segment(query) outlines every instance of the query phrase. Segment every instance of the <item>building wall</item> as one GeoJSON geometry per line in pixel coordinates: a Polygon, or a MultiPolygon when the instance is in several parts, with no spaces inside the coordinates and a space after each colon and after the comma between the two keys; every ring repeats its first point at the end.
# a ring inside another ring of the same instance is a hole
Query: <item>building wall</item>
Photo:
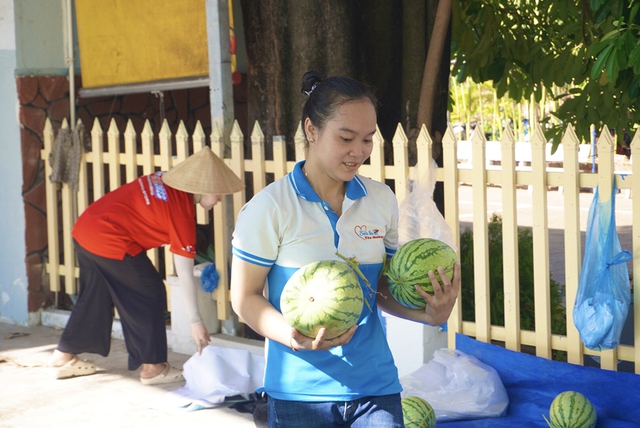
{"type": "Polygon", "coordinates": [[[25,267],[25,235],[24,206],[21,193],[23,180],[21,160],[22,156],[20,130],[18,122],[18,101],[14,72],[16,68],[16,50],[15,27],[13,0],[0,0],[0,144],[2,148],[2,156],[0,156],[0,211],[2,218],[0,226],[0,321],[25,325],[29,323],[29,317],[27,309],[27,275],[25,267]]]}
{"type": "Polygon", "coordinates": [[[39,0],[15,0],[15,16],[16,62],[16,75],[66,75],[68,68],[65,58],[64,45],[63,1],[39,0]]]}
{"type": "MultiPolygon", "coordinates": [[[[55,306],[61,309],[68,309],[72,303],[63,293],[57,296],[50,291],[45,266],[48,256],[47,234],[44,162],[41,158],[44,122],[49,118],[56,134],[65,118],[70,119],[69,81],[65,58],[65,26],[62,1],[40,0],[0,0],[0,131],[3,154],[0,158],[0,192],[3,217],[8,220],[0,223],[0,319],[22,324],[39,322],[41,310],[55,306]]],[[[207,136],[211,131],[209,87],[163,92],[163,98],[150,93],[91,98],[80,98],[78,91],[83,85],[76,46],[76,115],[90,131],[96,118],[105,132],[113,119],[122,133],[130,119],[135,129],[139,134],[147,119],[156,136],[165,118],[172,132],[177,130],[179,122],[183,121],[190,135],[199,120],[207,136]]],[[[235,109],[239,116],[241,129],[247,134],[246,111],[246,83],[243,78],[241,84],[234,86],[235,109]]]]}

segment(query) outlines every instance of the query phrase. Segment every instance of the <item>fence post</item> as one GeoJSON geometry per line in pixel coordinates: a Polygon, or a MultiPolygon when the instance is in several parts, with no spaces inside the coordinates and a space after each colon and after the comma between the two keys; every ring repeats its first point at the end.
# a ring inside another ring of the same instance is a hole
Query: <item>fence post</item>
{"type": "MultiPolygon", "coordinates": [[[[159,163],[160,171],[168,171],[172,165],[172,133],[169,127],[167,120],[165,119],[162,124],[159,134],[159,163]]],[[[164,251],[164,256],[165,278],[176,275],[174,264],[173,254],[170,250],[170,246],[166,245],[160,250],[164,251]]],[[[171,290],[170,286],[166,286],[168,294],[170,294],[171,290]]]]}
{"type": "Polygon", "coordinates": [[[87,164],[86,160],[87,156],[84,144],[87,131],[80,119],[78,119],[76,123],[76,130],[82,129],[81,139],[82,149],[81,148],[82,153],[80,161],[78,180],[78,189],[76,197],[76,217],[85,210],[89,203],[88,200],[88,187],[87,164]]]}
{"type": "Polygon", "coordinates": [[[505,343],[508,349],[520,351],[521,340],[520,335],[520,291],[518,262],[519,258],[518,246],[519,230],[517,220],[516,178],[515,139],[509,126],[505,126],[501,137],[502,201],[502,232],[503,266],[504,309],[505,343]]]}
{"type": "MultiPolygon", "coordinates": [[[[423,123],[416,140],[417,160],[417,170],[416,178],[421,186],[426,186],[431,175],[432,159],[433,161],[432,154],[433,141],[425,125],[423,123]]],[[[433,189],[427,189],[432,192],[433,192],[433,189]]]]}
{"type": "Polygon", "coordinates": [[[379,128],[376,124],[376,131],[373,136],[372,139],[373,148],[370,157],[370,168],[369,175],[371,179],[384,183],[385,181],[384,147],[385,141],[379,128]]]}
{"type": "Polygon", "coordinates": [[[579,164],[578,160],[579,140],[572,125],[569,123],[561,142],[564,151],[563,162],[564,229],[565,282],[566,327],[567,333],[567,359],[569,363],[582,365],[584,361],[582,341],[573,321],[573,309],[577,293],[581,266],[581,247],[579,183],[579,164]]]}
{"type": "Polygon", "coordinates": [[[408,139],[401,124],[399,123],[393,138],[394,166],[393,170],[394,172],[395,193],[399,204],[404,200],[408,192],[407,185],[407,178],[409,174],[408,153],[408,139]]]}
{"type": "MultiPolygon", "coordinates": [[[[230,137],[231,151],[231,168],[242,181],[245,182],[245,169],[244,160],[245,156],[244,149],[244,136],[237,121],[234,121],[230,137]]],[[[230,230],[233,231],[233,226],[238,215],[246,200],[246,188],[233,194],[233,206],[234,210],[230,230]]]]}
{"type": "MultiPolygon", "coordinates": [[[[186,159],[189,155],[188,135],[186,134],[186,130],[182,121],[181,120],[176,137],[176,155],[175,164],[176,164],[186,159]],[[188,138],[183,140],[181,136],[181,129],[185,130],[185,136],[188,138]]],[[[206,137],[200,121],[197,121],[192,137],[193,149],[193,153],[196,153],[206,146],[206,137]]],[[[210,212],[199,205],[196,206],[196,219],[199,224],[209,224],[210,218],[210,212]]]]}
{"type": "MultiPolygon", "coordinates": [[[[443,147],[443,174],[445,217],[447,223],[451,229],[453,234],[453,238],[456,248],[460,248],[459,206],[459,187],[458,172],[457,149],[457,140],[454,135],[452,128],[448,126],[443,137],[442,143],[443,147]]],[[[461,304],[462,294],[461,290],[448,321],[448,333],[447,337],[449,346],[455,347],[455,333],[462,333],[462,306],[461,304]]]]}
{"type": "MultiPolygon", "coordinates": [[[[154,149],[153,140],[154,136],[150,124],[149,120],[146,120],[141,133],[141,154],[139,158],[139,164],[142,165],[142,175],[148,175],[154,172],[154,149]]],[[[158,249],[147,250],[147,255],[155,267],[159,267],[158,249]]]]}
{"type": "Polygon", "coordinates": [[[306,139],[303,132],[302,127],[302,122],[299,122],[296,132],[294,136],[295,154],[295,162],[296,162],[306,159],[306,139]]]}
{"type": "MultiPolygon", "coordinates": [[[[612,190],[614,183],[614,174],[613,163],[615,143],[606,124],[601,130],[600,137],[597,142],[597,160],[598,166],[597,170],[598,178],[598,183],[599,203],[609,202],[612,197],[612,190]]],[[[617,370],[617,349],[601,351],[601,357],[600,364],[602,369],[617,370]]]]}
{"type": "Polygon", "coordinates": [[[108,169],[109,191],[112,191],[120,187],[121,183],[119,148],[119,141],[120,133],[115,121],[113,119],[107,132],[108,146],[108,169]]]}
{"type": "MultiPolygon", "coordinates": [[[[219,319],[225,320],[230,318],[231,314],[229,306],[230,295],[229,290],[229,277],[227,268],[229,261],[229,235],[228,210],[229,212],[228,202],[229,198],[227,194],[213,209],[214,217],[214,245],[215,261],[219,275],[219,284],[214,293],[217,303],[217,311],[219,319]]],[[[221,131],[217,124],[213,124],[214,128],[211,135],[211,150],[224,161],[225,145],[221,131]]]]}
{"type": "MultiPolygon", "coordinates": [[[[73,245],[73,240],[71,233],[74,222],[74,201],[75,195],[68,184],[63,183],[60,188],[61,192],[62,224],[63,233],[62,237],[63,243],[64,261],[64,265],[65,291],[69,294],[77,294],[77,285],[75,279],[75,253],[73,245]]],[[[68,129],[69,127],[66,117],[62,122],[61,129],[68,129]]]]}
{"type": "Polygon", "coordinates": [[[253,185],[252,194],[256,193],[266,186],[265,155],[264,135],[258,122],[256,120],[250,137],[251,143],[253,185]]]}
{"type": "MultiPolygon", "coordinates": [[[[635,336],[633,354],[635,362],[635,373],[640,375],[640,278],[640,274],[635,274],[640,272],[640,225],[637,224],[634,215],[632,242],[633,257],[632,268],[634,273],[633,278],[633,289],[634,321],[633,323],[635,336]]],[[[640,192],[635,189],[640,189],[640,162],[632,163],[632,192],[633,196],[632,207],[633,213],[640,213],[640,192]]],[[[631,154],[633,159],[633,154],[640,145],[640,130],[637,130],[631,143],[631,154]]]]}
{"type": "Polygon", "coordinates": [[[136,137],[137,135],[131,120],[128,120],[124,134],[124,156],[120,158],[124,160],[126,176],[124,182],[126,183],[131,182],[137,178],[136,145],[136,137]]]}
{"type": "Polygon", "coordinates": [[[471,137],[472,155],[473,218],[473,237],[475,304],[475,316],[476,336],[480,341],[489,342],[491,338],[490,331],[491,327],[490,316],[490,287],[488,244],[488,224],[486,184],[487,180],[486,159],[486,141],[482,125],[478,124],[471,137]]]}
{"type": "Polygon", "coordinates": [[[546,146],[547,142],[541,127],[538,123],[534,128],[531,140],[532,160],[531,164],[532,197],[532,205],[538,210],[533,217],[532,235],[533,233],[534,290],[535,320],[535,337],[536,355],[547,359],[551,358],[550,296],[549,251],[547,197],[548,188],[547,183],[546,146]]]}
{"type": "Polygon", "coordinates": [[[58,238],[58,219],[57,196],[58,184],[51,182],[49,178],[52,172],[49,156],[55,139],[53,129],[49,118],[46,118],[43,134],[44,146],[40,156],[44,159],[45,173],[46,201],[47,216],[48,256],[47,268],[49,275],[49,280],[50,290],[56,293],[56,301],[60,288],[59,265],[59,256],[60,250],[58,238]]]}

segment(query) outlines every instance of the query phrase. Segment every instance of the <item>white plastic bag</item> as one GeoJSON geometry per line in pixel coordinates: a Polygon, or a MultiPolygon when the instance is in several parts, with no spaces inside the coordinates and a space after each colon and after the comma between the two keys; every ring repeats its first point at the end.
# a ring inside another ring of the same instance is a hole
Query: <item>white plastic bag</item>
{"type": "Polygon", "coordinates": [[[506,412],[509,402],[506,390],[496,370],[480,361],[476,358],[457,350],[443,348],[435,351],[433,359],[414,372],[399,379],[403,387],[402,397],[417,396],[426,400],[434,409],[437,421],[443,421],[461,419],[471,419],[503,416],[506,412]]]}
{"type": "Polygon", "coordinates": [[[401,245],[413,239],[426,238],[437,239],[447,244],[457,251],[457,248],[453,240],[453,233],[433,200],[433,195],[435,187],[438,167],[435,160],[431,159],[431,165],[428,176],[421,186],[417,176],[417,164],[412,173],[409,184],[410,190],[406,197],[399,206],[399,219],[398,223],[399,243],[401,245]]]}
{"type": "Polygon", "coordinates": [[[242,394],[247,395],[255,391],[263,385],[264,361],[264,356],[254,354],[244,349],[229,348],[210,345],[203,347],[201,356],[196,353],[184,364],[183,374],[187,384],[178,390],[168,393],[169,398],[174,401],[177,406],[187,406],[197,404],[197,408],[212,407],[222,404],[227,396],[238,395],[242,394]]]}

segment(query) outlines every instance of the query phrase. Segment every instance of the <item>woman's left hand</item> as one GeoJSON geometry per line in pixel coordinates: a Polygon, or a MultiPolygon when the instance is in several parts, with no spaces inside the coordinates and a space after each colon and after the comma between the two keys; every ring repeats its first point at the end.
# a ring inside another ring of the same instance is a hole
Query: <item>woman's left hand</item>
{"type": "Polygon", "coordinates": [[[191,324],[191,334],[196,344],[197,348],[198,355],[201,355],[202,349],[208,345],[211,340],[211,338],[204,323],[201,322],[197,323],[191,324]]]}
{"type": "Polygon", "coordinates": [[[427,304],[425,308],[426,322],[431,325],[443,325],[448,319],[454,306],[459,293],[461,280],[460,279],[460,266],[457,262],[454,267],[454,271],[453,280],[450,280],[442,267],[438,267],[438,272],[442,282],[441,286],[434,272],[430,270],[429,275],[434,291],[433,296],[424,291],[421,287],[415,284],[415,289],[423,298],[427,304]]]}
{"type": "Polygon", "coordinates": [[[292,328],[289,346],[295,351],[302,350],[323,350],[327,351],[332,348],[348,344],[357,329],[357,325],[354,325],[344,333],[341,335],[332,339],[325,339],[326,330],[324,327],[319,330],[315,340],[305,336],[296,329],[292,328]]]}

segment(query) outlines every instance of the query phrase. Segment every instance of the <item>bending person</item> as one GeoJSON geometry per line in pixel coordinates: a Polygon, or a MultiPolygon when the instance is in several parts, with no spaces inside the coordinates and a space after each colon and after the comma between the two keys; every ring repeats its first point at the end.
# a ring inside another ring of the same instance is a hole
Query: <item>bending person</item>
{"type": "Polygon", "coordinates": [[[172,367],[167,361],[167,343],[165,321],[167,298],[163,280],[147,256],[145,251],[168,244],[173,256],[187,315],[191,324],[191,333],[200,353],[211,339],[198,311],[196,283],[193,276],[194,259],[196,254],[196,230],[195,205],[199,204],[208,211],[221,199],[221,195],[234,193],[244,188],[244,183],[206,146],[167,172],[158,172],[140,177],[108,193],[90,205],[77,219],[72,232],[79,265],[79,296],[57,347],[52,356],[51,366],[56,367],[56,378],[65,378],[95,373],[95,364],[91,361],[78,359],[77,354],[92,353],[107,356],[110,350],[111,332],[115,306],[119,314],[128,356],[128,370],[137,370],[141,365],[140,379],[143,384],[169,383],[183,380],[182,371],[172,367]]]}

